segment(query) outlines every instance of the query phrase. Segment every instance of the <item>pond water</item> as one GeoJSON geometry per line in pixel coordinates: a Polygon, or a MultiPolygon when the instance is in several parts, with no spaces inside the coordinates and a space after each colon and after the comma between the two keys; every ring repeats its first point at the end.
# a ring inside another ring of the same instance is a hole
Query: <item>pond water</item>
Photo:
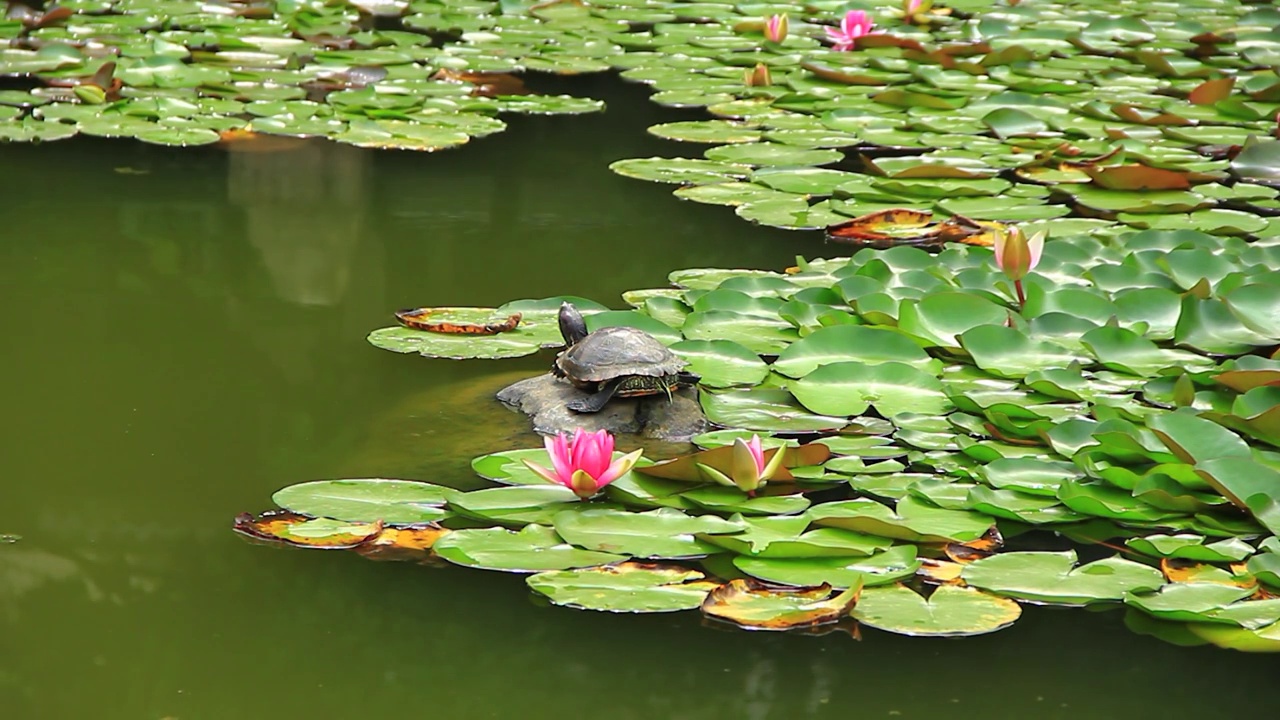
{"type": "Polygon", "coordinates": [[[271,492],[288,483],[326,477],[391,476],[461,485],[476,482],[466,463],[475,454],[537,442],[520,419],[499,407],[489,394],[512,377],[540,372],[548,359],[454,362],[395,355],[369,347],[363,337],[403,306],[498,304],[511,299],[575,293],[617,306],[622,290],[663,285],[670,269],[704,266],[782,268],[796,256],[842,255],[818,236],[751,227],[721,208],[677,202],[666,187],[619,178],[605,167],[613,160],[668,152],[642,129],[675,116],[646,102],[643,91],[602,81],[574,88],[609,101],[609,113],[575,118],[517,118],[506,133],[439,155],[370,152],[328,143],[278,153],[161,150],[123,141],[0,147],[4,187],[0,327],[10,342],[0,360],[10,421],[0,437],[0,530],[23,538],[0,548],[0,716],[18,719],[195,719],[284,714],[295,717],[617,718],[1196,718],[1262,710],[1280,667],[1280,658],[1174,646],[1127,631],[1120,612],[1028,608],[1023,621],[996,635],[959,640],[913,639],[867,630],[860,643],[839,632],[820,637],[750,633],[704,625],[698,614],[615,616],[547,607],[533,600],[515,575],[366,561],[354,555],[275,550],[249,545],[229,530],[236,513],[268,507],[271,492]]]}

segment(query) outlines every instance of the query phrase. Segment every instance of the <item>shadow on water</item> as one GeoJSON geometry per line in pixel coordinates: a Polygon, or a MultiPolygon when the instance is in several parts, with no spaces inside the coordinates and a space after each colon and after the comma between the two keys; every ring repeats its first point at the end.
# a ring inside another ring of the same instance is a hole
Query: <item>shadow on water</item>
{"type": "Polygon", "coordinates": [[[0,531],[24,535],[19,544],[0,547],[0,707],[5,718],[229,718],[251,713],[312,717],[441,715],[462,718],[786,718],[809,717],[1160,718],[1216,716],[1223,697],[1247,712],[1280,668],[1275,659],[1169,646],[1127,633],[1118,614],[1030,609],[1024,621],[999,635],[957,641],[913,640],[869,632],[865,640],[763,635],[703,627],[697,615],[622,617],[540,607],[511,575],[373,563],[349,555],[273,551],[245,544],[227,529],[236,512],[268,507],[270,492],[292,481],[346,475],[398,475],[465,484],[469,457],[505,445],[534,442],[519,419],[495,406],[487,394],[515,374],[540,372],[549,358],[460,363],[398,356],[368,347],[363,336],[406,305],[497,304],[515,298],[577,293],[617,306],[622,290],[663,285],[670,269],[700,266],[783,267],[796,255],[841,254],[814,237],[749,226],[720,208],[677,202],[666,188],[614,176],[605,167],[612,160],[693,151],[643,134],[644,126],[671,118],[636,91],[603,81],[574,87],[609,100],[608,114],[575,118],[514,118],[509,131],[454,152],[431,155],[368,152],[324,143],[280,153],[173,152],[126,143],[85,141],[0,148],[4,188],[0,325],[10,342],[0,359],[11,421],[0,439],[0,531]]]}

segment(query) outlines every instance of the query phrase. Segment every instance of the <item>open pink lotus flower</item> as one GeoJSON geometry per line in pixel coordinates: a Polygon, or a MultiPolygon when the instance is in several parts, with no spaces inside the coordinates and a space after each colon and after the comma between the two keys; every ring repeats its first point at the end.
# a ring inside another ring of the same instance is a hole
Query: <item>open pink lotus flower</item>
{"type": "Polygon", "coordinates": [[[834,49],[838,51],[847,51],[853,49],[855,40],[860,37],[873,33],[874,22],[866,11],[858,10],[851,10],[844,17],[839,28],[826,28],[827,37],[834,45],[834,49]]]}
{"type": "Polygon", "coordinates": [[[522,461],[528,468],[549,482],[567,487],[584,500],[594,495],[602,488],[631,470],[644,452],[639,450],[613,461],[614,439],[607,431],[586,432],[577,428],[571,438],[562,433],[544,439],[544,443],[553,465],[551,470],[527,460],[522,461]]]}
{"type": "Polygon", "coordinates": [[[750,440],[745,441],[740,438],[734,440],[731,472],[728,476],[712,467],[698,463],[698,468],[715,482],[728,486],[735,487],[752,494],[774,476],[782,465],[786,453],[786,448],[779,448],[766,465],[760,436],[753,434],[750,440]]]}

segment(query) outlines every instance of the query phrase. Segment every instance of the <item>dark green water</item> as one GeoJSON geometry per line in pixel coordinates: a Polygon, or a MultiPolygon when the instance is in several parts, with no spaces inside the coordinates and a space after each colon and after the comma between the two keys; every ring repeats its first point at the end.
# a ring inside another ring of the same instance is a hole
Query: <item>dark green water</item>
{"type": "Polygon", "coordinates": [[[608,161],[684,150],[643,135],[643,128],[664,118],[639,93],[603,84],[587,90],[610,101],[608,115],[515,121],[510,131],[440,155],[372,153],[329,144],[279,154],[159,150],[129,143],[83,142],[1,148],[0,324],[7,423],[0,437],[0,531],[23,535],[18,544],[0,546],[0,718],[7,720],[192,720],[252,717],[738,719],[841,718],[1209,718],[1267,713],[1280,658],[1174,646],[1127,632],[1119,614],[1029,608],[1019,624],[996,635],[960,640],[913,640],[867,630],[864,638],[778,636],[705,627],[696,613],[631,618],[536,605],[514,575],[369,562],[351,554],[274,550],[248,545],[228,529],[236,512],[267,509],[272,491],[291,482],[334,476],[405,476],[455,484],[472,482],[466,462],[523,432],[521,421],[483,398],[510,373],[537,372],[546,359],[457,363],[394,355],[367,346],[363,336],[402,306],[496,303],[570,292],[620,306],[620,291],[664,285],[668,270],[698,266],[782,267],[796,255],[839,254],[811,236],[750,227],[722,208],[680,203],[665,188],[613,176],[608,161]]]}

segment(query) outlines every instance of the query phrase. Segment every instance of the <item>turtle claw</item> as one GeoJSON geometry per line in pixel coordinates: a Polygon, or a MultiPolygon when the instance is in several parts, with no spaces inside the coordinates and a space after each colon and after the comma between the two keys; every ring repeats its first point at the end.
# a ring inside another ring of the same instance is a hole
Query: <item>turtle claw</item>
{"type": "Polygon", "coordinates": [[[600,411],[614,395],[622,382],[622,378],[617,378],[601,385],[595,393],[583,398],[566,403],[566,408],[579,413],[594,413],[600,411]]]}

